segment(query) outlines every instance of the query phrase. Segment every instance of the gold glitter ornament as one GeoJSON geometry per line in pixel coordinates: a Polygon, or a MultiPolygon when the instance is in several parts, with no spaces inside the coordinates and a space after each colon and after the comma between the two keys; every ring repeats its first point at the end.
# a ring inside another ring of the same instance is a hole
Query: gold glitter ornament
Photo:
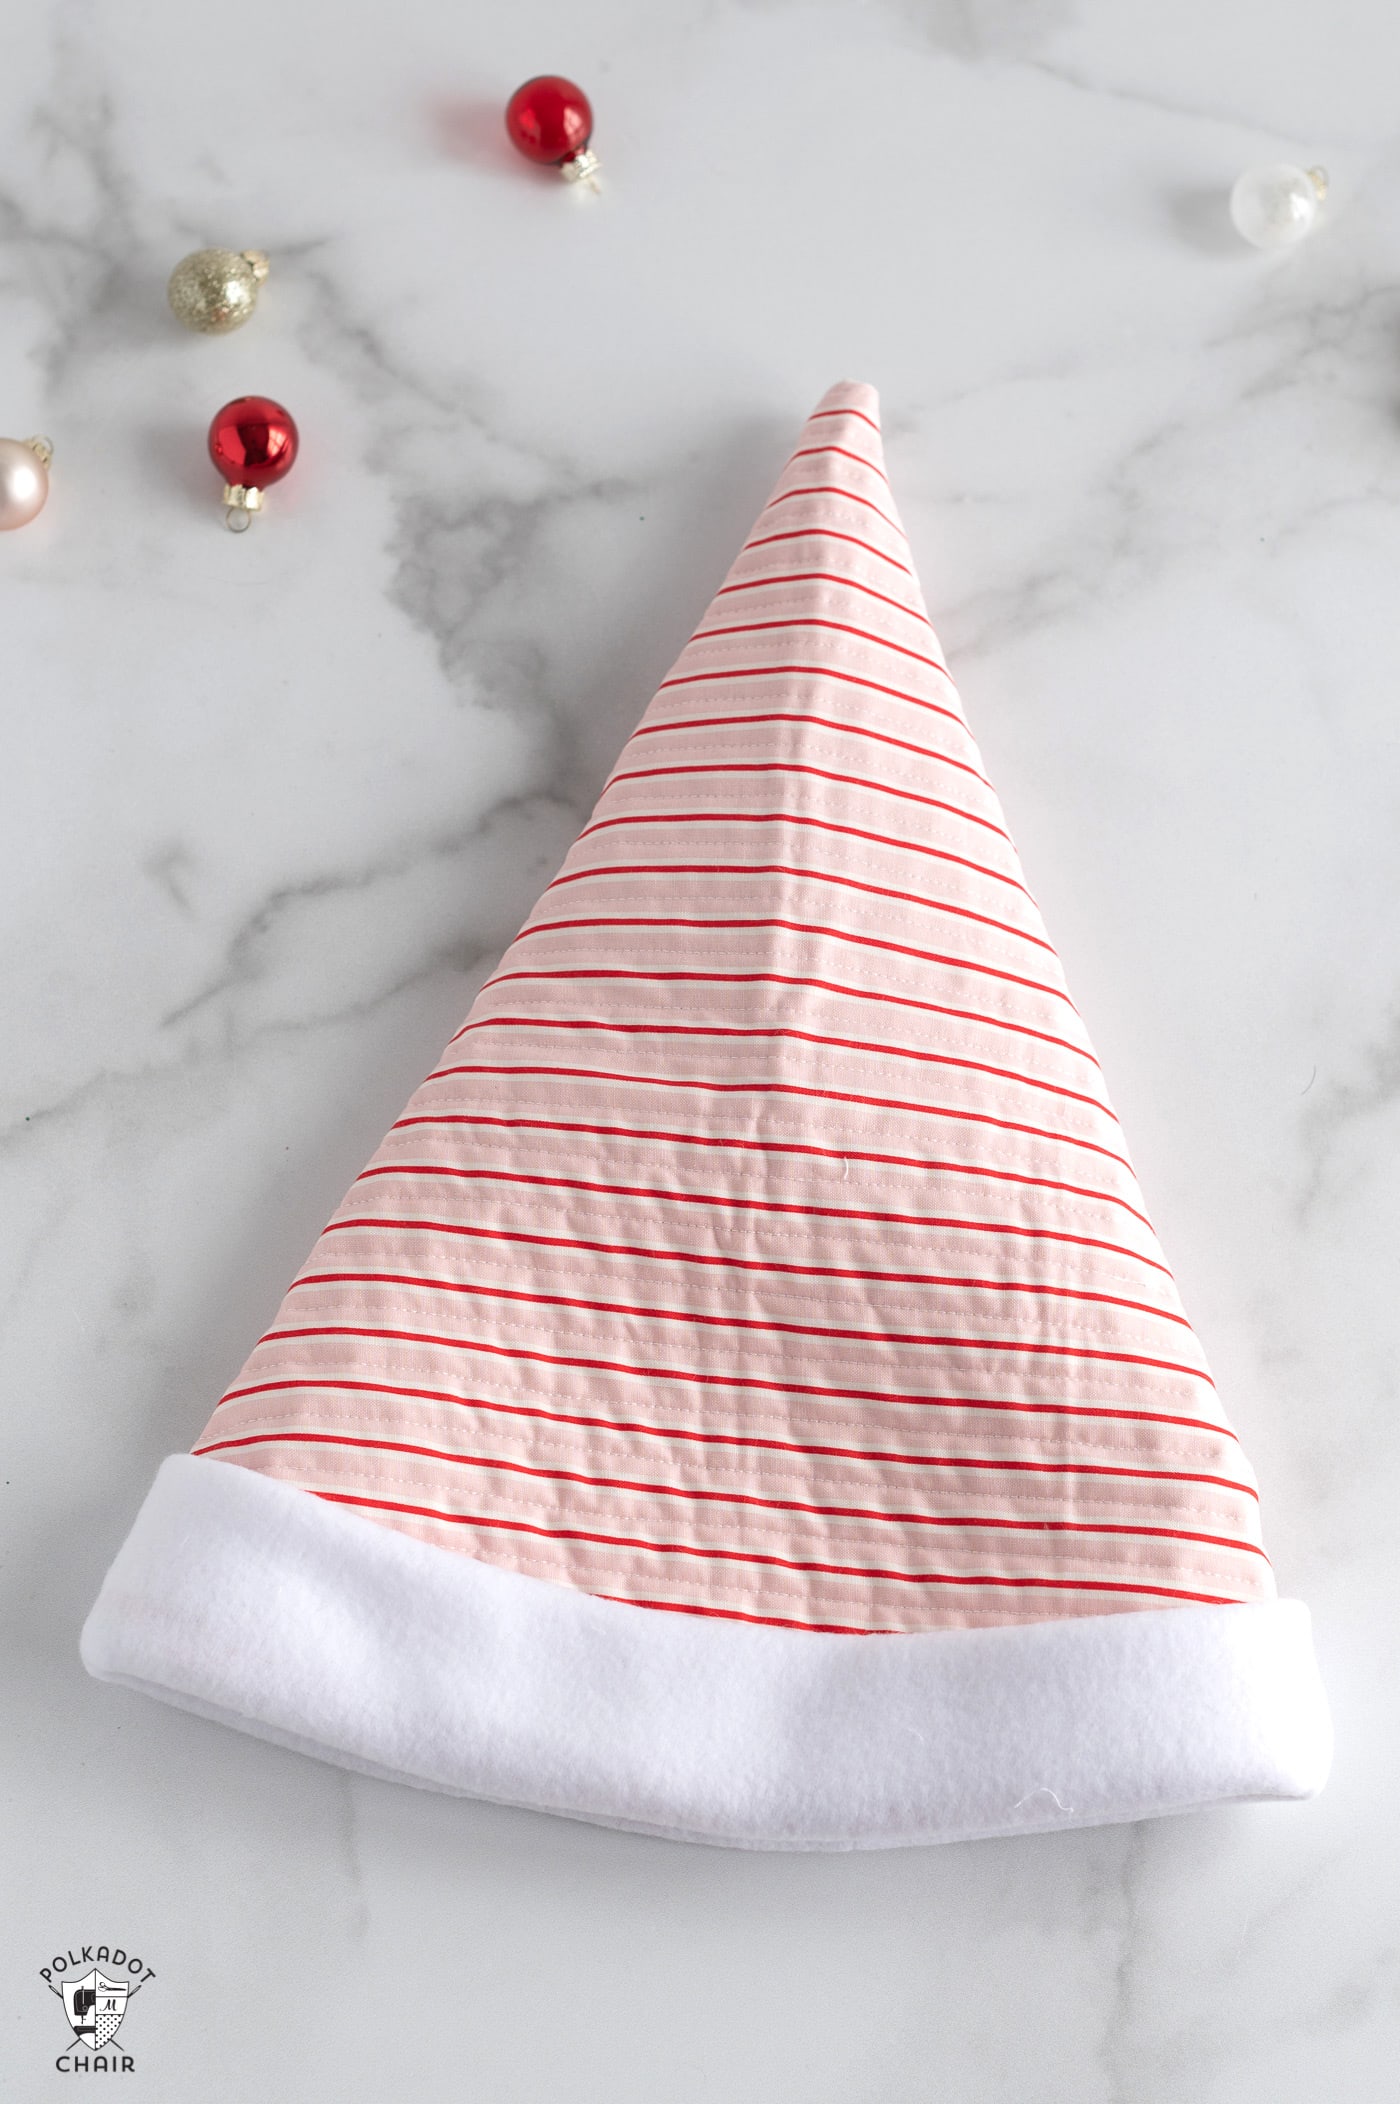
{"type": "Polygon", "coordinates": [[[242,326],[253,314],[260,286],[270,272],[267,255],[252,250],[239,253],[215,247],[187,255],[176,267],[169,280],[168,297],[172,311],[185,327],[202,334],[224,334],[242,326]]]}

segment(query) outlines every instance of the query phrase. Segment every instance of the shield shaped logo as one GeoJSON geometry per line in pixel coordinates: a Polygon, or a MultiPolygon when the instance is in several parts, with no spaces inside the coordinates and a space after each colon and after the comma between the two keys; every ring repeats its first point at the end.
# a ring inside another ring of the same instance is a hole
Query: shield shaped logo
{"type": "Polygon", "coordinates": [[[63,1982],[62,1996],[67,2016],[77,2038],[95,2050],[103,2049],[116,2033],[123,2019],[130,1990],[129,1983],[108,1980],[94,1967],[82,1979],[63,1982]]]}

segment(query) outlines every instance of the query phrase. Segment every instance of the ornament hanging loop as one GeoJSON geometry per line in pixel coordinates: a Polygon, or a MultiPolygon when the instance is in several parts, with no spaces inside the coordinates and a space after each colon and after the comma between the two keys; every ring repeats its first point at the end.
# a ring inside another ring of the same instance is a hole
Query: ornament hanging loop
{"type": "Polygon", "coordinates": [[[261,489],[238,484],[225,484],[223,495],[225,525],[229,531],[239,533],[247,531],[256,515],[263,510],[263,493],[261,489]]]}

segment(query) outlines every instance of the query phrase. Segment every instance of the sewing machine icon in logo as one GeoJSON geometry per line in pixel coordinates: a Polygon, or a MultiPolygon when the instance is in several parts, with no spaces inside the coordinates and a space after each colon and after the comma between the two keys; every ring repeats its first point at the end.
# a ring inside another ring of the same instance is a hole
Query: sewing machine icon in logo
{"type": "Polygon", "coordinates": [[[95,1967],[79,1980],[64,1982],[61,1989],[65,2010],[78,2042],[100,2052],[114,2036],[122,2023],[131,1989],[129,1983],[109,1980],[95,1967]]]}

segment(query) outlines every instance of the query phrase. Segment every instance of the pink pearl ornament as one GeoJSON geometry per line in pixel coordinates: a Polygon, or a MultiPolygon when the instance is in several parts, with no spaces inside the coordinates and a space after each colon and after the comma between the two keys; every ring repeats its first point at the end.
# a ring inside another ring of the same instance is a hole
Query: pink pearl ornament
{"type": "Polygon", "coordinates": [[[16,529],[30,523],[44,507],[49,493],[48,467],[53,451],[51,443],[44,437],[34,437],[27,440],[0,439],[0,531],[16,529]]]}

